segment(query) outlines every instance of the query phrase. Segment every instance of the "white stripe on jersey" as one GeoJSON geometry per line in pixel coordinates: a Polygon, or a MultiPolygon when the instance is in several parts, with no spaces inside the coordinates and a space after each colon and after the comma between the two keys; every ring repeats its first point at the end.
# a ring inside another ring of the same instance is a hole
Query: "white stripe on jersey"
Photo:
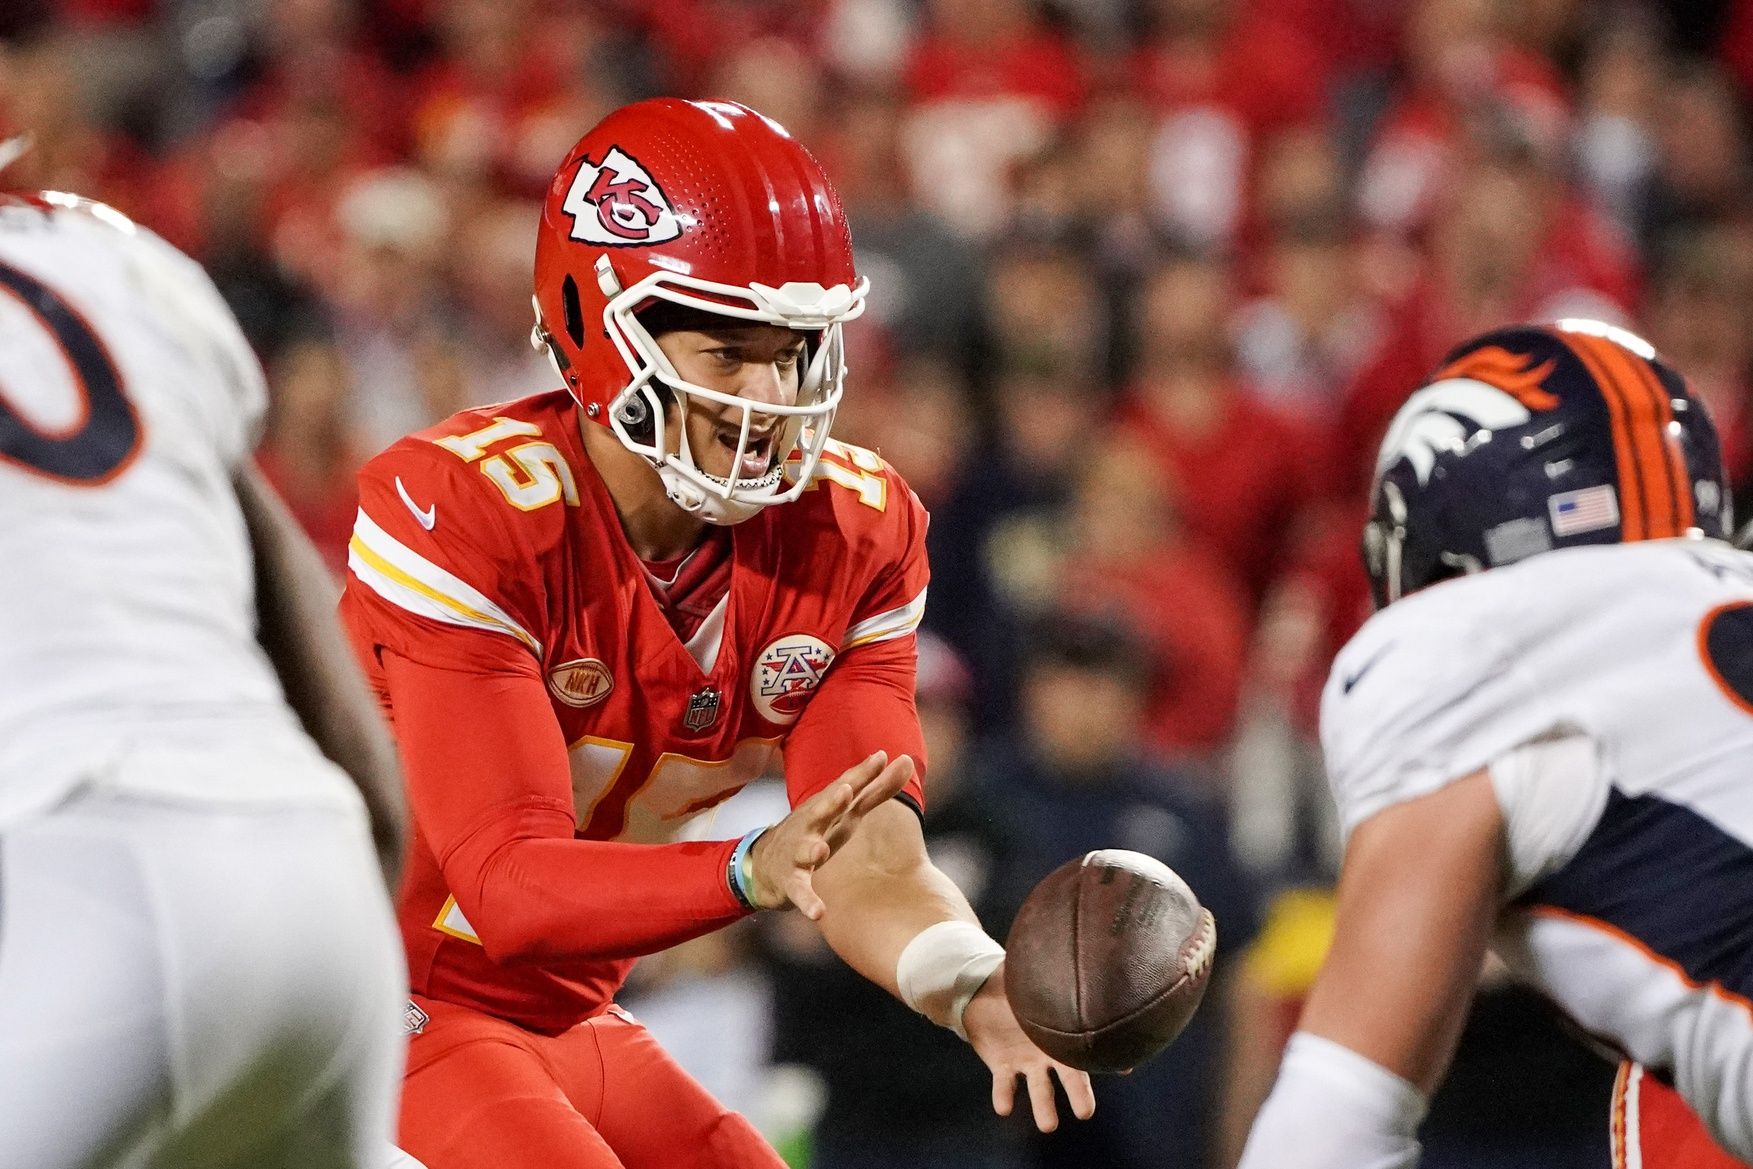
{"type": "Polygon", "coordinates": [[[445,623],[484,630],[516,637],[540,657],[541,644],[505,611],[475,588],[406,547],[375,523],[362,508],[357,513],[354,533],[350,542],[348,565],[355,576],[383,599],[411,613],[445,623]]]}
{"type": "Polygon", "coordinates": [[[1753,1004],[1713,982],[1700,986],[1675,964],[1610,925],[1549,908],[1505,911],[1493,941],[1493,948],[1515,975],[1542,988],[1585,1032],[1603,1037],[1639,1064],[1672,1069],[1677,1089],[1724,1147],[1745,1158],[1753,1151],[1746,1092],[1753,1091],[1753,1004]]]}
{"type": "Polygon", "coordinates": [[[905,605],[869,618],[848,628],[844,640],[843,649],[899,638],[914,631],[921,622],[925,608],[927,591],[922,589],[919,595],[905,605]]]}

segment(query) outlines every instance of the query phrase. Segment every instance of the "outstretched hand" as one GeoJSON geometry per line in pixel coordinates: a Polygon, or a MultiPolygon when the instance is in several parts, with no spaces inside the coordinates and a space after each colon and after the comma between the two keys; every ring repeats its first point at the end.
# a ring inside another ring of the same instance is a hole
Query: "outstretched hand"
{"type": "Polygon", "coordinates": [[[1055,1061],[1038,1048],[1020,1028],[1004,991],[1004,966],[1000,964],[968,1005],[963,1016],[963,1026],[972,1047],[993,1073],[993,1107],[1000,1116],[1009,1116],[1015,1105],[1017,1078],[1025,1078],[1036,1127],[1042,1132],[1053,1132],[1060,1124],[1052,1077],[1058,1076],[1076,1118],[1090,1119],[1096,1106],[1089,1074],[1055,1061]]]}
{"type": "Polygon", "coordinates": [[[759,909],[782,909],[793,905],[812,921],[820,919],[826,907],[813,888],[813,874],[849,839],[865,815],[899,793],[914,775],[914,761],[905,754],[890,762],[880,750],[844,772],[837,780],[793,809],[789,815],[758,838],[750,851],[751,899],[759,909]]]}

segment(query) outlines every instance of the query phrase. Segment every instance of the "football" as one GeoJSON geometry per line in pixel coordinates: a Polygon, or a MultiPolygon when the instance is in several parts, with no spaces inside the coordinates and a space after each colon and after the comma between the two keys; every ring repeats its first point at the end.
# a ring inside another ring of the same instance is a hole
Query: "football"
{"type": "Polygon", "coordinates": [[[1208,984],[1216,949],[1216,922],[1184,881],[1166,865],[1144,854],[1122,850],[1097,850],[1061,866],[1041,881],[1025,900],[1007,937],[1004,982],[1007,996],[1021,1028],[1043,1051],[1063,1063],[1089,1072],[1122,1072],[1137,1066],[1169,1045],[1193,1016],[1208,984]]]}

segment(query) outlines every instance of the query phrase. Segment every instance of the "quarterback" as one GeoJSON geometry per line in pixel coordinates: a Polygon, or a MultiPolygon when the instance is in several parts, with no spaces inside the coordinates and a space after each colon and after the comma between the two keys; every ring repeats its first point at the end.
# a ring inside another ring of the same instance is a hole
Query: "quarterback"
{"type": "Polygon", "coordinates": [[[1340,880],[1336,938],[1243,1156],[1244,1169],[1399,1169],[1417,1164],[1416,1126],[1449,1061],[1487,948],[1623,1064],[1608,1117],[1615,1169],[1727,1169],[1753,1162],[1753,665],[1753,557],[1727,543],[1731,521],[1717,435],[1700,402],[1642,339],[1594,321],[1495,330],[1462,345],[1396,415],[1380,451],[1363,547],[1379,610],[1338,657],[1323,697],[1321,738],[1347,844],[1340,880]]]}
{"type": "Polygon", "coordinates": [[[398,904],[413,988],[401,1129],[404,1146],[433,1169],[781,1166],[749,1124],[707,1096],[613,1000],[633,960],[762,910],[798,908],[852,966],[966,1039],[994,1073],[994,1106],[1009,1112],[1020,1075],[1041,1128],[1055,1125],[1054,1074],[1080,1116],[1094,1109],[1087,1077],[1052,1063],[1021,1034],[1002,993],[1002,949],[980,929],[962,894],[928,861],[921,838],[921,737],[913,702],[915,637],[926,596],[925,512],[882,459],[829,437],[844,374],[841,328],[865,303],[839,201],[814,159],[773,122],[737,104],[659,99],[622,108],[585,135],[560,166],[546,197],[536,254],[536,344],[551,356],[564,389],[461,414],[392,446],[365,467],[343,611],[403,748],[415,837],[398,904]],[[751,779],[783,768],[792,814],[743,840],[712,839],[712,810],[751,779]]]}
{"type": "Polygon", "coordinates": [[[375,1168],[400,1159],[390,1152],[402,1042],[394,1027],[405,984],[385,879],[399,866],[404,817],[392,743],[332,613],[333,580],[249,461],[267,401],[263,374],[225,302],[195,262],[109,208],[67,195],[0,195],[0,1086],[0,1164],[41,1169],[150,1164],[226,1169],[375,1168]]]}

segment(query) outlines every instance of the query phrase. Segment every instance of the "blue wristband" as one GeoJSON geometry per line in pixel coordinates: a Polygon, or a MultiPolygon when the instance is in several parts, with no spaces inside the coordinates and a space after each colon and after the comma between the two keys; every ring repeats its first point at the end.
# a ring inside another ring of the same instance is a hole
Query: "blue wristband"
{"type": "Polygon", "coordinates": [[[759,909],[753,899],[749,875],[745,870],[745,864],[755,842],[771,826],[764,826],[750,832],[743,836],[732,853],[727,864],[726,881],[732,893],[745,910],[753,912],[759,909]]]}

